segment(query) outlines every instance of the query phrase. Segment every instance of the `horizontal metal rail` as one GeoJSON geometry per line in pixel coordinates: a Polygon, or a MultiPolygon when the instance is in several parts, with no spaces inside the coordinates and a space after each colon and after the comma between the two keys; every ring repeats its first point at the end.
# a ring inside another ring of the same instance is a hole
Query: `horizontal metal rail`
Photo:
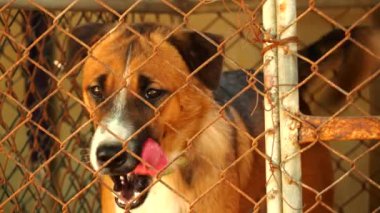
{"type": "MultiPolygon", "coordinates": [[[[200,2],[197,0],[189,0],[185,1],[181,0],[176,0],[172,1],[166,0],[150,0],[146,1],[142,1],[132,10],[135,12],[170,13],[177,13],[175,10],[167,5],[168,4],[172,5],[185,12],[192,10],[200,2]]],[[[100,0],[96,1],[92,0],[77,0],[71,9],[72,10],[85,10],[89,11],[106,10],[106,8],[102,5],[106,5],[116,11],[123,12],[127,10],[137,2],[134,0],[127,0],[123,1],[119,0],[100,0]]],[[[74,1],[72,0],[35,0],[32,4],[30,0],[15,0],[11,1],[7,0],[0,0],[0,7],[9,4],[9,7],[21,9],[37,9],[35,4],[50,10],[63,10],[74,1]]],[[[237,0],[233,1],[211,0],[204,1],[202,6],[196,9],[195,13],[205,13],[227,11],[237,11],[241,9],[237,0]]],[[[378,0],[333,0],[318,0],[315,5],[319,8],[346,7],[370,7],[376,5],[378,0]]],[[[305,9],[310,7],[308,0],[301,2],[297,2],[297,9],[305,9]]],[[[246,1],[248,5],[253,6],[258,3],[255,1],[246,1]]]]}
{"type": "Polygon", "coordinates": [[[308,116],[305,115],[301,116],[302,124],[300,131],[299,139],[300,143],[304,143],[313,142],[317,140],[324,141],[341,141],[364,140],[371,140],[380,139],[380,118],[375,116],[357,117],[338,117],[334,118],[328,117],[308,116]]]}

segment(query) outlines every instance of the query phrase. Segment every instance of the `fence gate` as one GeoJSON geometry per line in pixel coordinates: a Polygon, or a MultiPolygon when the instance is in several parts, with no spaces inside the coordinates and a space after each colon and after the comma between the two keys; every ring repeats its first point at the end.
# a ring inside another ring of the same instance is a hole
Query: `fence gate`
{"type": "MultiPolygon", "coordinates": [[[[0,212],[101,212],[100,188],[111,191],[112,187],[91,167],[89,160],[89,146],[94,130],[94,119],[86,110],[82,95],[82,72],[83,58],[70,58],[67,43],[72,40],[79,41],[72,33],[74,28],[90,23],[135,23],[152,22],[170,26],[173,34],[181,28],[187,28],[204,37],[203,31],[223,35],[223,42],[216,48],[224,60],[223,71],[241,73],[247,86],[235,92],[220,107],[218,120],[222,120],[231,128],[248,134],[223,115],[244,93],[253,92],[258,105],[242,106],[252,115],[262,118],[262,130],[250,136],[254,146],[250,152],[263,162],[262,175],[263,182],[261,189],[263,193],[250,197],[231,183],[226,183],[250,202],[253,212],[380,212],[380,112],[380,2],[376,0],[198,0],[179,1],[175,0],[62,0],[58,1],[22,0],[0,0],[0,212]],[[320,179],[325,175],[329,182],[321,188],[316,188],[304,181],[306,177],[320,179]],[[304,168],[305,162],[310,162],[316,169],[310,172],[304,168]],[[305,196],[312,197],[312,202],[305,205],[305,196]],[[312,154],[316,150],[324,155],[312,154]]],[[[222,174],[221,179],[196,199],[189,202],[189,212],[196,212],[192,207],[223,180],[222,174]]],[[[204,130],[213,125],[215,121],[187,140],[190,145],[204,130]]],[[[90,54],[94,46],[85,47],[90,54]]]]}

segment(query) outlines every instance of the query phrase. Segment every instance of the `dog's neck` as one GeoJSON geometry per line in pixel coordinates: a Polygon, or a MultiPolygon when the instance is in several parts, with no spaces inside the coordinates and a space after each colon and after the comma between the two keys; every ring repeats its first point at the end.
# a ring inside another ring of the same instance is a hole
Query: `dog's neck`
{"type": "MultiPolygon", "coordinates": [[[[175,141],[184,141],[186,151],[183,155],[187,161],[186,164],[180,164],[176,165],[176,160],[173,167],[176,167],[176,171],[169,175],[163,178],[167,182],[177,191],[183,195],[187,199],[191,202],[201,195],[203,193],[219,179],[223,170],[233,162],[235,156],[232,148],[227,146],[232,146],[231,141],[232,130],[223,118],[221,117],[217,108],[213,106],[209,112],[205,113],[201,120],[195,121],[187,125],[177,133],[173,133],[173,135],[168,135],[167,139],[175,141]],[[189,138],[194,139],[192,140],[185,141],[189,138]],[[190,145],[186,143],[190,141],[190,145]],[[179,140],[178,137],[182,138],[179,140]]],[[[176,153],[169,157],[169,161],[170,161],[177,157],[183,150],[170,151],[172,153],[176,153]]]]}

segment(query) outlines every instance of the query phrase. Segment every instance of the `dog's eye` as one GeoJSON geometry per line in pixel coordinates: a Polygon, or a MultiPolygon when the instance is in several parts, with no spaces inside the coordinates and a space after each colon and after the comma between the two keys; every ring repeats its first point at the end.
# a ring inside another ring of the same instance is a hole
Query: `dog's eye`
{"type": "Polygon", "coordinates": [[[163,94],[163,90],[154,89],[152,88],[148,88],[145,93],[145,98],[149,100],[155,99],[162,95],[163,94]]]}
{"type": "Polygon", "coordinates": [[[96,86],[92,86],[89,88],[89,92],[93,98],[97,101],[99,101],[103,99],[104,99],[103,91],[101,87],[98,85],[94,85],[96,86]]]}

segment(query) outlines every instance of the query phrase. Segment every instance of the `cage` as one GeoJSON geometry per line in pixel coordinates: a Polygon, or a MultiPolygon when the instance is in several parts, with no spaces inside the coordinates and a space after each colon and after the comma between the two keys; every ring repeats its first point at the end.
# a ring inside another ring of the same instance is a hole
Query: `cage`
{"type": "MultiPolygon", "coordinates": [[[[254,150],[266,163],[266,194],[258,198],[249,198],[253,211],[284,212],[315,212],[316,206],[321,206],[325,212],[378,212],[380,208],[380,180],[379,155],[380,121],[378,116],[380,109],[378,98],[380,79],[380,3],[375,0],[328,1],[324,0],[264,0],[250,1],[202,0],[196,1],[140,0],[136,1],[98,0],[50,1],[0,0],[0,185],[0,212],[102,212],[100,188],[112,189],[91,166],[89,159],[89,145],[94,132],[93,119],[86,109],[82,93],[83,73],[81,69],[84,61],[69,55],[68,42],[79,40],[73,32],[75,28],[91,23],[125,23],[130,24],[151,22],[171,26],[174,32],[185,27],[205,37],[207,32],[223,36],[223,42],[217,48],[224,60],[223,71],[240,71],[249,85],[243,90],[256,90],[256,98],[265,100],[261,107],[265,107],[265,129],[253,138],[268,147],[263,152],[254,150]],[[315,189],[302,182],[299,157],[318,144],[328,154],[333,166],[333,180],[323,190],[315,189]],[[315,197],[313,205],[303,206],[300,188],[311,193],[315,197]],[[333,204],[325,204],[324,195],[334,190],[333,204]]],[[[238,91],[222,104],[220,110],[224,111],[242,94],[238,91]]],[[[244,105],[248,111],[255,112],[257,106],[244,105]]],[[[246,196],[243,192],[231,185],[239,193],[246,196]]],[[[86,48],[89,52],[93,50],[91,46],[86,48]]]]}

